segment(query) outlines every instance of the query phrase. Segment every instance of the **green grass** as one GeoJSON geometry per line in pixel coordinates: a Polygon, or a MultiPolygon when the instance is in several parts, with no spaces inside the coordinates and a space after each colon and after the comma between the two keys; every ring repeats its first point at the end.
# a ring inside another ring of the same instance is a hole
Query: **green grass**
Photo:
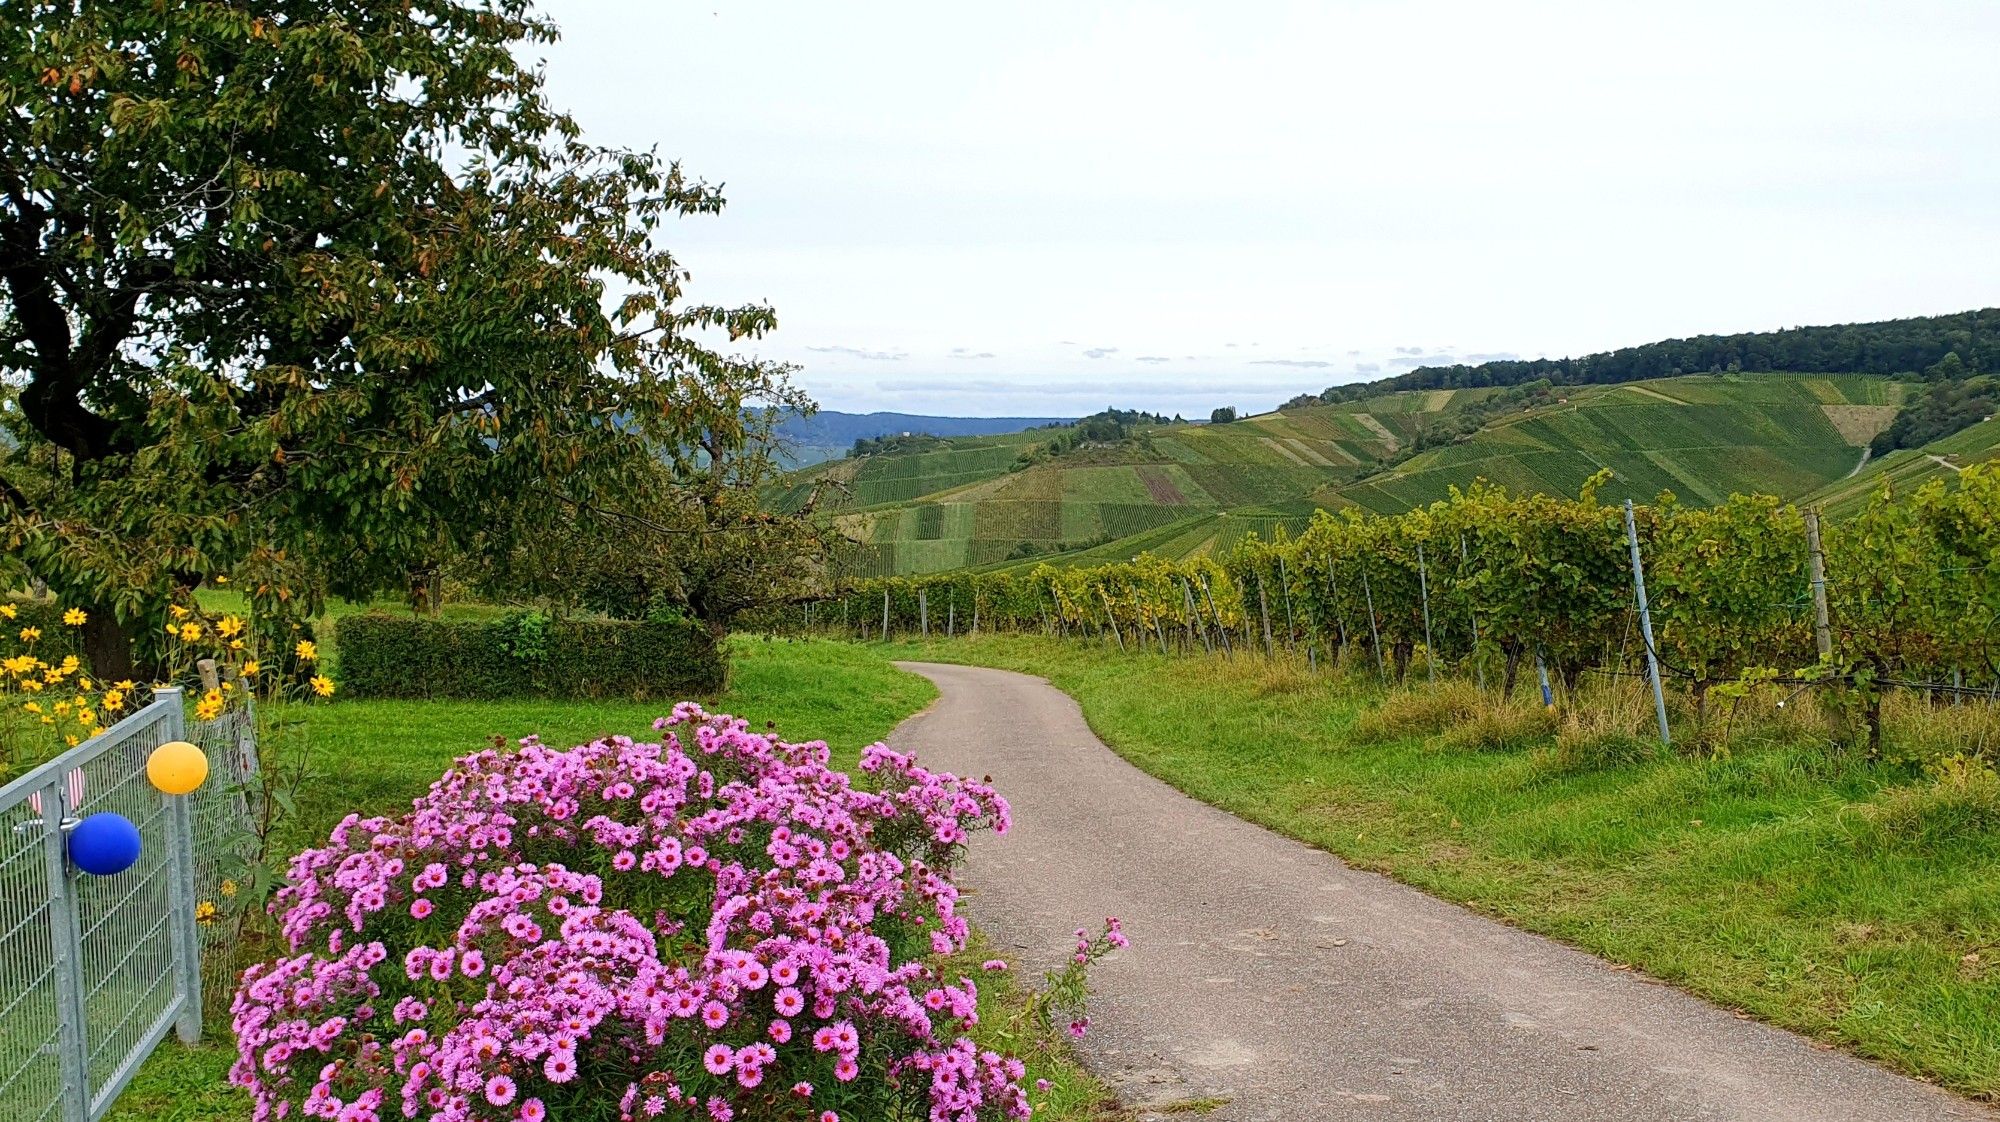
{"type": "Polygon", "coordinates": [[[1078,699],[1092,728],[1125,758],[1201,800],[1515,925],[1553,936],[1779,1025],[1840,1045],[1971,1096],[2000,1096],[2000,808],[1985,818],[1938,818],[1951,828],[1896,834],[1871,826],[1885,807],[1924,806],[1927,788],[1904,769],[1839,757],[1826,748],[1794,743],[1749,744],[1722,758],[1623,752],[1594,767],[1566,766],[1550,749],[1473,751],[1451,736],[1402,735],[1362,744],[1348,734],[1379,691],[1260,660],[1108,656],[1100,647],[1020,637],[985,638],[887,648],[894,655],[1004,667],[1042,675],[1078,699]]]}
{"type": "MultiPolygon", "coordinates": [[[[338,702],[299,711],[280,751],[308,751],[318,778],[304,786],[297,816],[287,824],[280,848],[287,852],[323,837],[350,810],[394,812],[419,795],[460,755],[535,732],[552,744],[580,743],[604,734],[653,735],[651,722],[671,707],[655,703],[463,702],[338,702]]],[[[851,768],[859,752],[937,696],[927,680],[894,669],[882,652],[847,644],[737,637],[731,645],[733,671],[728,689],[719,697],[702,699],[711,710],[729,712],[793,740],[824,739],[833,747],[836,765],[851,768]]],[[[225,1010],[209,1010],[208,1042],[191,1050],[171,1040],[161,1046],[109,1116],[119,1122],[242,1122],[249,1117],[248,1098],[226,1084],[226,1072],[234,1057],[225,1010]]],[[[1106,1090],[1074,1063],[1060,1040],[1006,1028],[1007,1013],[1022,1006],[1026,997],[1011,972],[981,975],[982,1008],[994,1014],[982,1043],[1018,1051],[1054,1087],[1034,1099],[1049,1102],[1047,1118],[1074,1122],[1106,1116],[1106,1090]]]]}

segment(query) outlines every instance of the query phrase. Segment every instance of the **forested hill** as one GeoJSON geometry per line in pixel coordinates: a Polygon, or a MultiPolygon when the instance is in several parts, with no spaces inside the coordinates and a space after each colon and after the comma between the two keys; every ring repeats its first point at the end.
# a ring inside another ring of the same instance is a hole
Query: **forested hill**
{"type": "Polygon", "coordinates": [[[2000,371],[2000,309],[1992,308],[1949,315],[1667,340],[1574,358],[1496,361],[1473,365],[1429,366],[1381,380],[1330,387],[1319,396],[1326,403],[1354,401],[1392,391],[1510,386],[1545,379],[1557,385],[1610,384],[1691,374],[1742,371],[1889,375],[1923,372],[1955,351],[1972,372],[2000,371]]]}

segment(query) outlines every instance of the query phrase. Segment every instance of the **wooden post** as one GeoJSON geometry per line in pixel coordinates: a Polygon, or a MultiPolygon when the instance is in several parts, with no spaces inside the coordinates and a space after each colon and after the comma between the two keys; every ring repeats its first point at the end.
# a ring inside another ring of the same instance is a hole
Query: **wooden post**
{"type": "Polygon", "coordinates": [[[1824,664],[1831,664],[1833,652],[1828,605],[1824,559],[1820,530],[1820,519],[1817,510],[1808,509],[1804,513],[1805,526],[1809,548],[1811,590],[1815,616],[1815,633],[1819,659],[1824,664]]]}
{"type": "Polygon", "coordinates": [[[1265,585],[1260,568],[1255,572],[1264,645],[1267,657],[1273,656],[1274,650],[1265,585]]]}
{"type": "Polygon", "coordinates": [[[1378,677],[1382,683],[1386,684],[1386,670],[1384,662],[1376,614],[1372,600],[1372,593],[1365,566],[1362,570],[1362,579],[1365,601],[1369,618],[1372,645],[1378,669],[1378,677]]]}
{"type": "MultiPolygon", "coordinates": [[[[1192,594],[1190,583],[1184,575],[1181,579],[1184,595],[1184,620],[1190,636],[1190,649],[1197,622],[1200,618],[1198,607],[1192,594]]],[[[1209,636],[1205,621],[1201,621],[1199,635],[1206,653],[1213,655],[1213,646],[1209,636]]]]}
{"type": "Polygon", "coordinates": [[[1286,645],[1289,650],[1293,648],[1296,630],[1296,622],[1289,590],[1288,570],[1282,552],[1278,558],[1281,592],[1286,614],[1286,645]]]}
{"type": "Polygon", "coordinates": [[[1417,544],[1417,557],[1419,565],[1420,587],[1424,626],[1427,675],[1431,685],[1436,685],[1436,653],[1433,640],[1431,614],[1428,593],[1427,568],[1422,543],[1417,544]]]}
{"type": "Polygon", "coordinates": [[[1106,618],[1121,653],[1126,650],[1121,631],[1118,626],[1111,601],[1101,585],[1098,590],[1106,610],[1106,618]]]}
{"type": "Polygon", "coordinates": [[[1228,629],[1224,626],[1210,586],[1205,576],[1201,576],[1200,581],[1209,605],[1210,613],[1214,616],[1216,624],[1216,631],[1221,640],[1226,657],[1233,657],[1233,650],[1229,640],[1228,629]]]}

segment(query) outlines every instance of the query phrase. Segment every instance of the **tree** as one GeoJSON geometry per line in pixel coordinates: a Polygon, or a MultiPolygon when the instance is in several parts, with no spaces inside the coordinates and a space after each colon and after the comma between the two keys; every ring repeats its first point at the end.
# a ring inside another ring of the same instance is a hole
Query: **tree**
{"type": "Polygon", "coordinates": [[[501,556],[577,517],[665,504],[704,508],[703,486],[760,434],[744,403],[799,404],[783,367],[732,358],[703,343],[703,331],[754,338],[775,324],[771,310],[686,304],[684,267],[652,240],[663,220],[719,210],[721,195],[650,154],[595,147],[543,97],[541,77],[519,57],[557,32],[523,0],[290,0],[78,5],[29,1],[0,30],[0,370],[19,397],[0,418],[14,441],[0,484],[9,551],[91,618],[85,648],[101,674],[143,666],[164,607],[209,577],[232,573],[259,609],[304,616],[328,593],[357,596],[404,586],[411,571],[466,555],[501,556]],[[661,469],[683,496],[656,494],[661,469]]]}
{"type": "Polygon", "coordinates": [[[1236,421],[1238,416],[1236,408],[1226,406],[1217,408],[1211,411],[1210,424],[1221,424],[1236,421]]]}

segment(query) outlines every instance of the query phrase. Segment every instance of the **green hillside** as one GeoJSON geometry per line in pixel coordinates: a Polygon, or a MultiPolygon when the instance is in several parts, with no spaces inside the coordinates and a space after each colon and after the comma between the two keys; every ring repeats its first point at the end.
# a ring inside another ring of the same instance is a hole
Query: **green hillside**
{"type": "Polygon", "coordinates": [[[782,499],[797,505],[818,486],[841,531],[853,541],[849,571],[863,575],[1125,558],[1144,550],[1176,558],[1226,549],[1246,534],[1302,527],[1317,509],[1352,506],[1389,513],[1430,502],[1482,478],[1516,491],[1572,494],[1601,467],[1616,473],[1605,498],[1651,498],[1664,489],[1701,504],[1751,490],[1798,497],[1840,481],[1861,465],[1866,444],[1894,418],[1905,384],[1863,375],[1730,374],[1685,376],[1631,384],[1559,388],[1545,392],[1484,388],[1405,391],[1260,415],[1221,425],[1166,425],[1137,429],[1125,440],[1045,456],[1051,430],[928,442],[921,448],[821,464],[790,478],[782,499]]]}
{"type": "Polygon", "coordinates": [[[2000,459],[2000,418],[1993,418],[1917,449],[1903,449],[1871,461],[1855,474],[1810,492],[1804,499],[1836,517],[1859,511],[1884,484],[1895,494],[1903,494],[1932,479],[1952,477],[1966,467],[2000,459]]]}

